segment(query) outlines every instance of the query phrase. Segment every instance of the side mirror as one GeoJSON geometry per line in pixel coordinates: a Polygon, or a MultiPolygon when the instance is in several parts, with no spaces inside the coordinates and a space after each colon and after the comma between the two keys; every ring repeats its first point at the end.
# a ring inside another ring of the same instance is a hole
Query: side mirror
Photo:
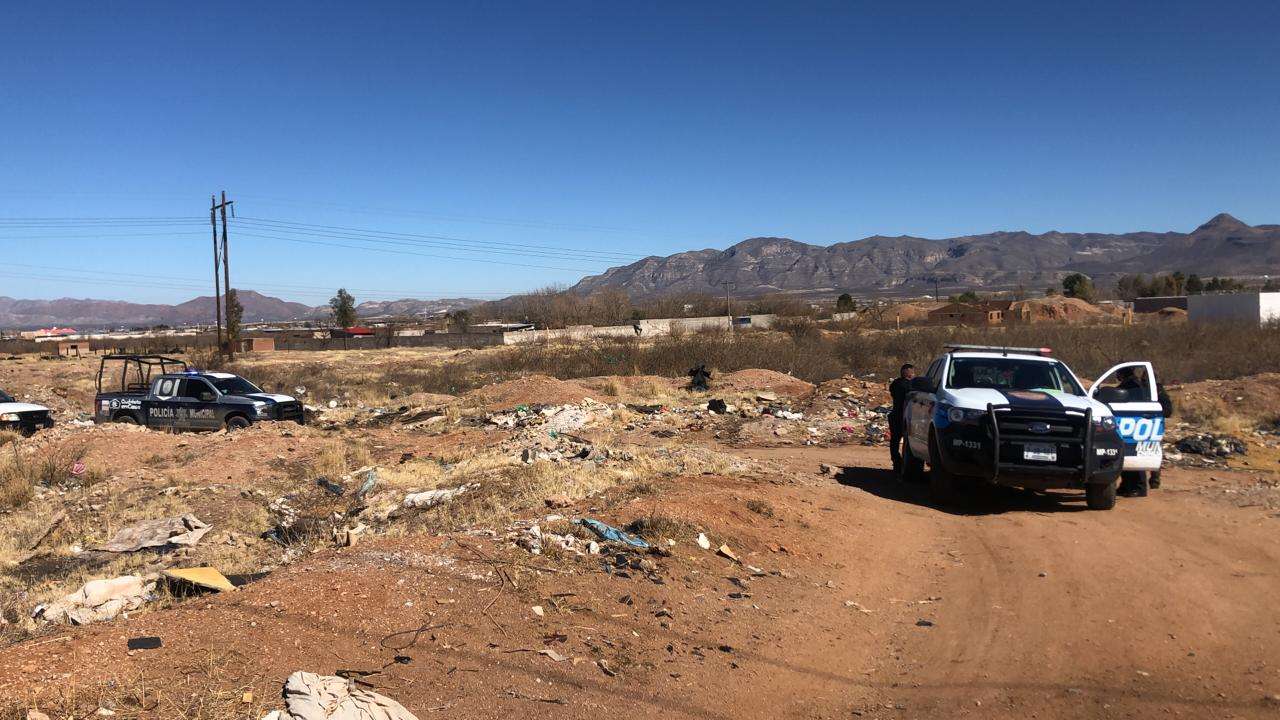
{"type": "Polygon", "coordinates": [[[215,400],[215,397],[213,393],[206,391],[199,393],[198,399],[203,402],[211,402],[215,400]]]}
{"type": "Polygon", "coordinates": [[[931,379],[926,376],[917,376],[911,380],[911,384],[910,386],[912,391],[931,393],[935,392],[935,388],[931,379]]]}

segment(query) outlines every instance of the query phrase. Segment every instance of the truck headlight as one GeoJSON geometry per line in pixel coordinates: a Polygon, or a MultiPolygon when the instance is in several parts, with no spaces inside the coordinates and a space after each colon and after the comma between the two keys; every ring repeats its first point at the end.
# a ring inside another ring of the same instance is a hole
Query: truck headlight
{"type": "Polygon", "coordinates": [[[966,418],[966,413],[964,409],[956,407],[953,407],[948,410],[948,419],[952,422],[964,422],[966,418]]]}
{"type": "Polygon", "coordinates": [[[979,409],[968,409],[957,407],[946,407],[946,414],[947,418],[950,422],[957,423],[973,423],[977,422],[986,415],[986,411],[979,409]]]}
{"type": "Polygon", "coordinates": [[[261,402],[254,402],[254,406],[255,414],[260,417],[270,415],[271,409],[270,411],[271,406],[269,403],[261,402]]]}
{"type": "Polygon", "coordinates": [[[0,414],[0,421],[9,422],[20,422],[20,416],[15,413],[6,413],[4,414],[0,414]]]}

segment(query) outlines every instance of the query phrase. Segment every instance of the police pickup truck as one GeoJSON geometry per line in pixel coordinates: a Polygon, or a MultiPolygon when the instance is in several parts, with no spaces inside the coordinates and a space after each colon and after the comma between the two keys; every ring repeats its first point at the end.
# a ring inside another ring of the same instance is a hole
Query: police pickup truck
{"type": "Polygon", "coordinates": [[[938,503],[950,503],[967,481],[976,480],[1033,489],[1084,488],[1089,509],[1112,509],[1116,499],[1116,483],[1125,463],[1125,445],[1110,407],[1088,395],[1073,372],[1046,348],[1012,348],[954,345],[932,362],[925,374],[913,379],[903,422],[907,439],[903,465],[904,478],[919,477],[928,463],[931,492],[938,503]]]}
{"type": "Polygon", "coordinates": [[[115,422],[144,425],[150,428],[180,430],[237,430],[260,421],[292,421],[304,424],[303,404],[289,396],[266,393],[250,382],[233,374],[189,369],[183,361],[158,355],[111,355],[103,358],[100,367],[94,417],[96,423],[115,422]],[[104,390],[104,384],[113,382],[119,366],[119,390],[104,390]]]}
{"type": "Polygon", "coordinates": [[[18,402],[0,388],[0,429],[16,431],[24,436],[30,436],[40,429],[53,427],[53,422],[49,409],[40,405],[18,402]]]}

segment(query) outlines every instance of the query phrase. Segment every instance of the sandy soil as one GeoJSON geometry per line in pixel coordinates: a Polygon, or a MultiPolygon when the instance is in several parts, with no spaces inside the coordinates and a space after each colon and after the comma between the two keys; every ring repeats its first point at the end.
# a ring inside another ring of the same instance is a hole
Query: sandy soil
{"type": "MultiPolygon", "coordinates": [[[[278,704],[280,684],[290,672],[380,671],[363,679],[425,718],[884,718],[1275,717],[1280,710],[1280,629],[1272,602],[1280,593],[1280,540],[1274,447],[1214,468],[1172,467],[1149,498],[1121,500],[1113,512],[1087,512],[1080,494],[985,490],[958,508],[934,508],[923,488],[893,479],[884,447],[822,441],[803,446],[805,419],[790,447],[761,447],[737,441],[735,420],[688,412],[617,418],[582,432],[637,455],[708,451],[736,458],[742,472],[681,460],[644,483],[575,498],[555,515],[598,518],[620,526],[641,518],[662,518],[668,555],[626,555],[625,562],[652,562],[652,569],[618,569],[614,555],[530,554],[505,538],[505,532],[414,533],[412,516],[352,547],[316,546],[235,592],[176,600],[106,624],[50,627],[0,650],[0,710],[77,708],[83,717],[106,705],[119,717],[257,718],[278,704]],[[128,651],[127,639],[158,635],[161,649],[128,651]],[[711,536],[712,551],[694,542],[699,531],[711,536]],[[724,542],[738,561],[714,552],[724,542]]],[[[115,463],[118,477],[102,482],[117,496],[178,482],[189,505],[218,524],[221,508],[284,491],[333,443],[363,443],[371,462],[395,469],[407,453],[450,463],[500,447],[514,448],[536,428],[509,432],[452,418],[449,426],[342,429],[261,427],[236,435],[174,435],[103,428],[64,431],[92,448],[87,461],[115,463]]],[[[539,379],[487,389],[478,395],[492,405],[575,401],[607,378],[580,384],[539,379]]],[[[813,414],[855,378],[807,388],[764,377],[813,414]]],[[[520,506],[515,517],[548,524],[546,509],[520,506]]],[[[324,496],[309,484],[292,488],[303,499],[324,496]]]]}

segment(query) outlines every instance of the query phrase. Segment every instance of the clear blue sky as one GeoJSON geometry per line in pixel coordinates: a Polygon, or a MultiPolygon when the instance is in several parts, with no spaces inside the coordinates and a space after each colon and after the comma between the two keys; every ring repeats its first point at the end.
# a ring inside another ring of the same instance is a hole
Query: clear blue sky
{"type": "MultiPolygon", "coordinates": [[[[232,226],[234,284],[318,305],[341,284],[359,297],[498,294],[575,280],[617,258],[729,245],[747,237],[774,234],[823,245],[881,233],[940,237],[1002,229],[1109,231],[1189,229],[1223,210],[1251,223],[1280,223],[1280,5],[1274,2],[1030,3],[310,3],[22,3],[6,6],[0,35],[0,217],[206,217],[209,193],[226,188],[242,216],[413,234],[377,248],[542,265],[536,268],[367,251],[369,240],[232,226]],[[531,246],[566,248],[536,256],[469,252],[457,246],[529,251],[531,246]]],[[[66,296],[168,302],[192,298],[210,271],[208,225],[173,226],[14,224],[0,229],[0,295],[37,298],[66,296]]]]}

